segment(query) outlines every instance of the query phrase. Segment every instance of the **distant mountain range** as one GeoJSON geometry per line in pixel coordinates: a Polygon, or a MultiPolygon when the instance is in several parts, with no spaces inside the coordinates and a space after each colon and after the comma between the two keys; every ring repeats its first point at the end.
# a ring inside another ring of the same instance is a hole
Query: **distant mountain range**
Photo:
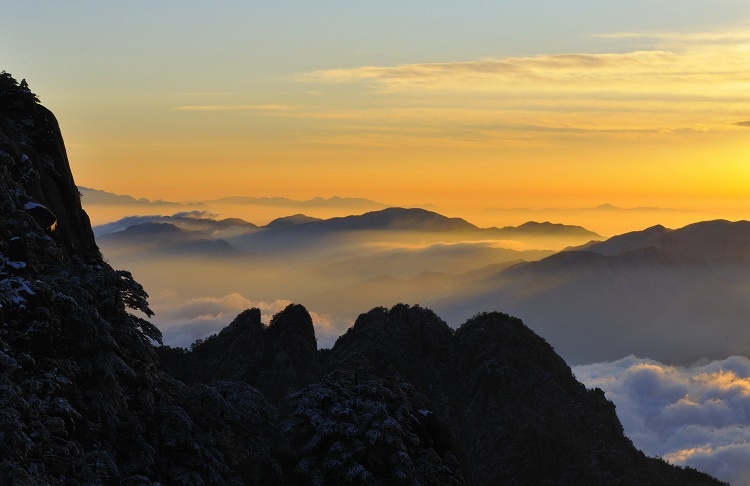
{"type": "Polygon", "coordinates": [[[195,211],[177,213],[171,216],[128,216],[117,221],[97,226],[93,230],[97,237],[117,233],[135,225],[150,223],[167,223],[185,230],[202,232],[207,237],[231,230],[243,232],[256,230],[259,226],[238,218],[214,219],[210,213],[195,211]]]}
{"type": "Polygon", "coordinates": [[[307,247],[340,238],[375,241],[391,238],[424,242],[449,242],[491,240],[499,242],[505,240],[528,243],[530,248],[550,248],[544,244],[552,244],[550,240],[555,240],[557,244],[588,241],[602,236],[578,226],[568,226],[549,223],[530,222],[516,227],[492,228],[480,228],[460,218],[450,218],[431,211],[418,208],[388,208],[357,215],[324,219],[310,218],[299,215],[275,221],[257,231],[231,237],[227,240],[235,247],[263,251],[307,247]]]}
{"type": "MultiPolygon", "coordinates": [[[[432,306],[451,323],[464,322],[477,308],[506,311],[525,317],[530,326],[548,338],[568,361],[582,363],[614,359],[633,353],[668,362],[687,362],[701,357],[750,352],[750,327],[745,317],[750,314],[750,304],[743,289],[750,288],[750,223],[718,220],[698,223],[674,230],[657,226],[599,241],[599,235],[577,226],[530,222],[516,227],[480,228],[464,220],[417,208],[389,208],[357,215],[324,219],[299,214],[281,218],[261,227],[239,219],[216,220],[203,213],[187,212],[169,216],[128,218],[94,229],[106,256],[130,255],[127,261],[131,269],[154,264],[154,257],[191,255],[203,259],[184,263],[186,268],[201,261],[246,259],[235,264],[244,276],[235,284],[250,294],[273,300],[280,298],[306,302],[320,312],[343,319],[368,306],[406,301],[432,306]],[[540,245],[549,239],[570,241],[569,249],[554,254],[540,245]],[[505,246],[510,241],[526,245],[522,252],[505,246]]],[[[230,291],[228,278],[222,285],[230,291]]]]}
{"type": "Polygon", "coordinates": [[[260,197],[238,196],[232,196],[204,201],[209,205],[214,204],[265,205],[263,206],[293,207],[304,206],[313,208],[316,207],[346,207],[348,208],[353,206],[374,209],[387,207],[386,205],[378,202],[363,198],[348,198],[335,196],[328,198],[319,197],[303,200],[298,200],[281,197],[260,197]]]}
{"type": "Polygon", "coordinates": [[[480,228],[460,218],[444,216],[438,213],[419,208],[401,208],[393,207],[358,215],[332,218],[325,220],[298,215],[277,220],[266,226],[266,229],[301,230],[311,232],[365,231],[385,231],[467,233],[483,232],[496,238],[511,238],[515,236],[554,236],[588,238],[602,238],[597,234],[579,226],[556,224],[545,222],[528,222],[518,226],[509,226],[501,228],[480,228]]]}
{"type": "Polygon", "coordinates": [[[317,197],[305,200],[298,200],[281,197],[266,197],[232,196],[202,201],[186,201],[180,202],[157,200],[150,200],[146,198],[137,198],[127,195],[121,195],[101,190],[77,186],[85,204],[104,205],[130,205],[164,207],[182,206],[189,207],[201,207],[205,208],[215,205],[256,205],[282,207],[344,207],[348,208],[352,206],[373,209],[386,208],[385,204],[362,198],[347,198],[334,196],[329,198],[317,197]]]}
{"type": "Polygon", "coordinates": [[[525,317],[532,327],[547,337],[563,355],[575,362],[590,362],[614,359],[632,353],[669,362],[689,362],[701,356],[722,356],[750,353],[750,328],[747,317],[750,313],[750,303],[745,292],[750,286],[750,223],[719,221],[699,222],[674,231],[660,226],[618,236],[552,255],[539,261],[522,263],[491,275],[486,275],[461,289],[452,289],[452,295],[435,298],[432,302],[448,319],[458,319],[471,314],[471,308],[502,308],[525,317]]]}
{"type": "MultiPolygon", "coordinates": [[[[449,218],[434,212],[416,208],[388,208],[357,215],[325,219],[315,218],[299,214],[274,220],[262,227],[237,218],[215,220],[210,214],[198,212],[184,212],[169,216],[130,216],[114,222],[95,227],[94,232],[103,244],[116,243],[120,240],[129,239],[130,233],[123,233],[128,227],[150,223],[166,223],[187,231],[200,231],[206,239],[222,239],[235,248],[250,251],[271,251],[312,246],[327,239],[365,234],[385,233],[407,237],[416,233],[429,233],[436,242],[470,240],[514,240],[561,239],[573,241],[586,241],[602,237],[579,226],[531,222],[515,227],[493,228],[480,228],[460,218],[449,218]]],[[[183,233],[182,238],[193,240],[196,235],[192,233],[183,233]]],[[[170,238],[174,240],[180,237],[173,229],[170,238]]],[[[363,236],[376,241],[376,236],[363,236]]]]}
{"type": "Polygon", "coordinates": [[[641,251],[651,248],[657,250],[676,263],[746,263],[750,258],[750,222],[746,221],[730,222],[723,219],[692,224],[676,230],[670,230],[661,226],[654,226],[643,231],[629,233],[614,237],[602,242],[593,242],[580,248],[586,251],[608,256],[620,255],[635,251],[641,251]]]}
{"type": "Polygon", "coordinates": [[[151,200],[144,198],[137,198],[127,195],[120,195],[104,191],[81,186],[77,186],[79,193],[87,205],[122,205],[145,206],[163,207],[168,208],[183,206],[193,207],[198,206],[206,207],[203,203],[197,202],[178,202],[158,200],[151,200]]]}
{"type": "Polygon", "coordinates": [[[120,231],[103,235],[98,238],[99,244],[110,249],[123,248],[131,248],[138,245],[144,250],[160,255],[177,256],[192,256],[217,257],[222,258],[236,256],[240,253],[224,240],[208,237],[204,232],[186,230],[169,223],[147,222],[130,225],[120,231]]]}

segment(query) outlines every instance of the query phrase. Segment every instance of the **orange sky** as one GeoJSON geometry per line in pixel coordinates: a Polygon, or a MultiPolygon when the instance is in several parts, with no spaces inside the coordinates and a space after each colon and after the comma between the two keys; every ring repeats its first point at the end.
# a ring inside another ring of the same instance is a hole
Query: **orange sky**
{"type": "MultiPolygon", "coordinates": [[[[471,1],[459,10],[442,1],[425,10],[413,5],[393,8],[357,6],[336,2],[316,10],[296,1],[286,6],[227,6],[227,10],[155,7],[151,18],[107,5],[72,12],[59,8],[37,9],[35,22],[48,26],[61,37],[29,41],[10,53],[7,70],[20,79],[28,76],[32,88],[60,119],[77,183],[85,186],[150,199],[193,200],[235,195],[280,196],[302,199],[318,196],[364,197],[395,205],[432,204],[455,216],[495,208],[577,208],[609,203],[625,207],[651,206],[708,211],[711,215],[742,219],[750,198],[750,52],[749,5],[729,0],[718,10],[708,1],[618,2],[604,6],[591,1],[564,7],[544,0],[544,16],[535,16],[539,11],[505,2],[493,7],[471,1]],[[53,26],[60,17],[68,20],[64,30],[53,26]]],[[[24,21],[10,27],[22,34],[24,21]]]]}

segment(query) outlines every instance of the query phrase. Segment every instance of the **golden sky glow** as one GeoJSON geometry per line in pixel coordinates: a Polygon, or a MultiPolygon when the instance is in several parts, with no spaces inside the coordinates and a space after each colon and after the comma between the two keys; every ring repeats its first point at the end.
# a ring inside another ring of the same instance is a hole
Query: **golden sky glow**
{"type": "Polygon", "coordinates": [[[582,25],[574,14],[549,3],[550,17],[529,21],[528,12],[509,3],[493,12],[497,25],[477,23],[476,32],[459,29],[460,23],[490,15],[472,2],[463,12],[437,7],[428,12],[404,11],[405,19],[425,18],[425,25],[400,23],[376,8],[368,12],[372,22],[392,30],[368,33],[361,12],[337,4],[336,17],[317,16],[301,3],[291,10],[255,6],[227,15],[188,10],[173,29],[173,42],[155,41],[159,24],[124,16],[123,25],[139,31],[133,52],[113,47],[116,35],[95,31],[111,49],[111,62],[91,43],[86,48],[101,64],[83,66],[90,77],[55,88],[55,76],[38,81],[19,66],[7,66],[16,77],[28,77],[34,89],[59,117],[79,184],[138,197],[193,200],[233,195],[282,196],[301,199],[317,196],[365,197],[396,205],[432,204],[452,214],[496,208],[577,208],[609,203],[627,207],[653,206],[712,211],[712,215],[738,218],[750,200],[750,35],[744,20],[750,13],[740,2],[725,1],[723,18],[709,2],[693,1],[681,4],[666,2],[647,14],[640,2],[620,5],[620,15],[588,1],[579,13],[601,22],[582,25]],[[276,18],[279,31],[239,29],[241,14],[276,18]],[[217,21],[201,42],[189,36],[201,15],[217,21]],[[466,41],[439,49],[441,34],[466,41]],[[528,36],[537,27],[540,38],[528,36]]]}

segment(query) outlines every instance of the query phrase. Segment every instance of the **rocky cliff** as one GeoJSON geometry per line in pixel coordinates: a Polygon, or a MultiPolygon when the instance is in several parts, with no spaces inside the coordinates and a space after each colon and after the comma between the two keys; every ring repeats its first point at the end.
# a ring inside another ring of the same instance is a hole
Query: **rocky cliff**
{"type": "Polygon", "coordinates": [[[549,345],[514,318],[498,313],[476,315],[455,332],[429,310],[404,305],[367,312],[330,350],[317,350],[311,318],[303,306],[291,305],[265,326],[257,309],[243,312],[225,330],[187,350],[158,347],[161,333],[141,317],[151,314],[144,289],[125,271],[114,270],[102,260],[76,191],[57,123],[26,86],[5,73],[0,74],[0,484],[240,485],[245,484],[658,484],[705,485],[721,483],[697,471],[677,468],[641,455],[623,435],[612,404],[598,390],[585,390],[549,345]]]}
{"type": "MultiPolygon", "coordinates": [[[[377,484],[396,480],[387,474],[395,464],[381,463],[352,451],[369,451],[368,436],[386,433],[388,426],[359,423],[359,414],[372,420],[370,408],[387,408],[394,395],[411,407],[411,417],[391,415],[393,426],[417,436],[420,445],[429,448],[431,471],[443,471],[445,484],[553,484],[557,485],[712,484],[716,481],[697,471],[673,467],[660,460],[642,455],[624,435],[614,407],[600,390],[588,390],[576,380],[566,364],[543,339],[534,334],[520,320],[501,313],[479,313],[455,331],[428,309],[400,304],[390,309],[377,308],[359,316],[352,329],[339,338],[332,349],[318,351],[318,365],[276,358],[277,348],[264,346],[265,337],[282,319],[290,334],[310,336],[293,347],[304,357],[314,348],[309,317],[300,306],[290,306],[267,327],[259,322],[259,310],[246,312],[216,336],[195,344],[191,351],[167,348],[159,349],[165,368],[185,381],[242,379],[274,398],[286,424],[293,423],[290,443],[304,445],[287,453],[296,473],[302,470],[311,478],[338,477],[331,485],[347,482],[336,473],[363,466],[377,484]],[[306,372],[305,381],[292,379],[306,372]],[[308,455],[313,442],[314,459],[308,455]],[[378,403],[363,406],[364,400],[378,403]],[[325,447],[317,443],[325,438],[325,447]]],[[[391,437],[386,444],[409,444],[404,437],[391,437]]],[[[403,449],[402,454],[414,460],[414,455],[403,449]]]]}

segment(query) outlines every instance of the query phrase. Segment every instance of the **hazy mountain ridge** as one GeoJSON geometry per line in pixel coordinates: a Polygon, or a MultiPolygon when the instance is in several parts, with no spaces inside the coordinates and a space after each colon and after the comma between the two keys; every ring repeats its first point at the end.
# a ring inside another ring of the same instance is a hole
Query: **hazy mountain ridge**
{"type": "Polygon", "coordinates": [[[281,197],[263,197],[241,196],[231,196],[207,201],[207,203],[257,204],[258,205],[279,206],[284,207],[295,206],[322,207],[348,207],[355,206],[368,207],[373,209],[386,207],[386,205],[378,202],[363,198],[350,198],[334,196],[329,198],[324,198],[320,196],[305,200],[299,200],[281,197]]]}
{"type": "Polygon", "coordinates": [[[603,254],[614,253],[613,245],[622,246],[626,249],[633,250],[650,246],[657,248],[670,255],[676,261],[681,261],[685,263],[703,263],[714,262],[718,263],[745,262],[750,256],[750,222],[746,221],[731,222],[724,220],[716,220],[696,223],[674,230],[667,230],[662,227],[654,227],[643,231],[640,235],[636,234],[627,235],[591,246],[587,250],[603,254]]]}
{"type": "MultiPolygon", "coordinates": [[[[449,218],[434,212],[416,208],[398,208],[394,207],[362,214],[323,219],[300,214],[278,218],[261,227],[237,218],[217,220],[209,213],[193,212],[177,213],[171,216],[129,216],[114,222],[95,227],[94,231],[97,236],[119,232],[131,225],[147,222],[167,222],[183,228],[204,231],[209,235],[218,234],[231,228],[235,233],[228,236],[229,242],[253,250],[255,245],[268,248],[278,244],[285,246],[299,243],[299,235],[311,238],[324,238],[339,234],[351,234],[373,232],[387,232],[409,234],[423,233],[442,234],[447,241],[459,241],[463,238],[482,240],[519,240],[541,238],[572,238],[580,240],[601,237],[581,227],[549,223],[528,222],[521,225],[498,228],[480,228],[460,218],[449,218]]],[[[303,240],[301,244],[311,244],[303,240]]]]}
{"type": "Polygon", "coordinates": [[[222,485],[259,484],[480,484],[577,483],[631,484],[644,477],[661,484],[722,484],[695,470],[678,468],[641,455],[623,435],[612,406],[598,391],[586,391],[552,349],[518,320],[501,314],[479,314],[454,333],[430,311],[404,305],[368,312],[329,353],[317,351],[312,321],[304,308],[291,305],[264,327],[258,310],[244,311],[226,331],[189,351],[172,351],[175,360],[192,360],[201,373],[208,363],[215,372],[205,383],[184,384],[163,372],[152,343],[161,337],[157,329],[127,309],[150,313],[145,290],[126,272],[113,270],[101,257],[74,185],[57,124],[26,87],[3,72],[0,76],[0,225],[5,233],[0,241],[0,387],[0,425],[0,481],[9,484],[207,484],[222,485]],[[450,409],[467,411],[465,418],[458,422],[450,409]],[[469,401],[451,404],[453,393],[469,401]],[[441,380],[439,369],[456,372],[441,380]],[[263,393],[243,380],[256,380],[263,393]],[[39,205],[47,211],[34,218],[39,205]],[[58,226],[47,226],[51,214],[58,226]],[[467,378],[462,386],[452,376],[467,378]]]}
{"type": "Polygon", "coordinates": [[[264,228],[269,229],[280,228],[302,224],[314,222],[323,220],[320,218],[316,218],[304,215],[305,214],[297,214],[295,215],[278,218],[268,223],[264,228]]]}
{"type": "Polygon", "coordinates": [[[208,199],[204,201],[165,201],[160,199],[152,200],[145,198],[138,198],[128,195],[117,194],[106,191],[81,186],[77,186],[80,193],[87,203],[98,205],[120,205],[124,204],[154,206],[187,206],[191,207],[196,206],[206,207],[214,203],[261,205],[289,207],[304,206],[316,207],[335,206],[348,207],[352,205],[359,205],[364,207],[383,208],[387,205],[378,202],[362,198],[347,198],[335,196],[328,198],[316,197],[305,200],[299,200],[281,197],[228,196],[216,199],[208,199]]]}
{"type": "MultiPolygon", "coordinates": [[[[249,271],[263,276],[262,282],[249,273],[243,282],[222,288],[220,296],[246,288],[263,301],[287,300],[307,302],[316,313],[330,316],[335,323],[327,344],[364,308],[407,300],[433,307],[455,327],[480,308],[498,310],[524,316],[533,328],[549,338],[565,358],[575,363],[617,359],[632,352],[667,362],[685,363],[706,356],[719,358],[750,352],[750,335],[743,319],[750,307],[741,290],[750,284],[750,223],[719,220],[696,223],[675,230],[657,226],[578,246],[552,255],[541,251],[518,251],[500,248],[506,241],[491,232],[526,232],[523,227],[582,235],[578,241],[589,239],[584,229],[547,223],[531,223],[517,227],[480,229],[462,220],[419,209],[392,208],[356,216],[325,220],[297,215],[258,228],[238,226],[222,240],[238,250],[235,255],[249,271]],[[412,231],[403,228],[422,228],[428,231],[412,231]]],[[[173,255],[220,256],[223,247],[216,245],[175,245],[173,255]]],[[[168,246],[164,251],[143,250],[124,262],[142,274],[141,265],[161,265],[154,257],[169,254],[168,246]]],[[[138,241],[119,247],[104,239],[104,251],[136,251],[138,241]]],[[[209,240],[224,234],[210,233],[209,240]]]]}
{"type": "Polygon", "coordinates": [[[120,195],[100,190],[83,187],[78,187],[79,192],[82,196],[83,203],[95,216],[94,224],[101,225],[129,216],[144,216],[182,211],[199,211],[230,215],[252,220],[260,217],[264,221],[268,221],[267,217],[276,218],[296,213],[311,213],[315,216],[326,217],[354,214],[386,208],[385,204],[360,198],[348,198],[336,197],[326,198],[318,197],[306,200],[298,200],[280,197],[263,197],[239,196],[197,201],[174,201],[152,200],[124,195],[120,195]]]}
{"type": "MultiPolygon", "coordinates": [[[[548,243],[563,247],[565,243],[590,241],[591,235],[574,227],[562,227],[548,223],[524,225],[536,229],[529,237],[523,228],[482,229],[463,221],[420,209],[392,208],[388,210],[326,220],[300,215],[284,217],[257,228],[250,223],[223,228],[209,213],[181,213],[171,216],[149,216],[131,217],[96,228],[99,241],[106,256],[132,271],[152,288],[165,289],[151,302],[157,311],[156,319],[171,344],[185,345],[220,329],[224,322],[217,310],[209,313],[194,310],[157,312],[177,305],[171,295],[178,295],[183,301],[217,299],[238,293],[260,306],[280,301],[305,303],[319,315],[324,315],[329,329],[322,341],[328,345],[352,323],[361,310],[379,305],[392,305],[404,300],[428,303],[436,302],[434,297],[449,293],[453,287],[476,278],[474,272],[524,260],[535,260],[551,254],[551,250],[538,250],[548,243]],[[148,221],[173,224],[187,231],[202,230],[207,240],[219,240],[235,249],[221,256],[221,246],[192,243],[193,234],[175,235],[171,242],[157,244],[146,238],[129,238],[121,229],[148,221]],[[192,286],[182,277],[186,273],[199,274],[204,277],[192,286]],[[340,294],[355,298],[339,299],[331,297],[340,294]],[[551,227],[551,236],[538,236],[551,227]],[[182,270],[178,273],[173,270],[175,263],[182,270]],[[395,278],[390,286],[387,276],[395,278]]],[[[235,313],[242,309],[227,308],[224,313],[235,313]]]]}
{"type": "MultiPolygon", "coordinates": [[[[326,220],[297,218],[292,224],[283,225],[283,228],[295,231],[322,232],[355,231],[394,231],[417,232],[474,233],[480,232],[498,238],[510,238],[514,236],[570,236],[596,238],[600,236],[579,226],[535,222],[531,221],[518,226],[509,226],[501,228],[480,228],[460,218],[444,216],[438,213],[419,208],[404,208],[393,207],[370,212],[359,215],[331,218],[326,220]]],[[[275,228],[276,225],[268,225],[264,228],[275,228]]]]}
{"type": "Polygon", "coordinates": [[[183,206],[205,206],[201,202],[183,202],[165,201],[160,199],[156,200],[152,200],[145,198],[136,198],[129,195],[121,195],[101,190],[81,186],[77,186],[79,192],[88,204],[101,205],[133,205],[163,207],[169,208],[183,206]]]}
{"type": "Polygon", "coordinates": [[[128,216],[116,221],[94,227],[94,233],[97,237],[122,231],[133,225],[148,223],[167,223],[185,230],[203,232],[207,237],[224,232],[230,229],[235,229],[239,231],[252,231],[258,228],[255,224],[236,218],[217,219],[210,213],[196,211],[176,213],[170,216],[161,215],[141,216],[128,216]]]}
{"type": "Polygon", "coordinates": [[[750,333],[742,316],[750,312],[750,307],[740,291],[750,283],[750,223],[718,220],[696,223],[673,231],[659,226],[614,237],[603,242],[595,242],[533,262],[522,263],[474,282],[474,290],[458,290],[452,300],[436,300],[431,304],[448,318],[459,320],[470,314],[471,308],[497,306],[526,317],[536,330],[548,337],[562,354],[580,363],[615,359],[633,352],[667,362],[688,363],[702,356],[723,357],[734,354],[744,354],[750,350],[750,333]],[[565,308],[565,314],[556,313],[557,308],[565,308]]]}
{"type": "Polygon", "coordinates": [[[127,249],[135,245],[143,245],[151,251],[165,256],[196,255],[211,257],[225,258],[239,255],[241,253],[224,240],[219,238],[214,238],[201,231],[191,231],[182,229],[171,223],[146,222],[131,225],[121,231],[105,234],[99,237],[99,244],[109,245],[113,250],[119,247],[127,249]]]}

